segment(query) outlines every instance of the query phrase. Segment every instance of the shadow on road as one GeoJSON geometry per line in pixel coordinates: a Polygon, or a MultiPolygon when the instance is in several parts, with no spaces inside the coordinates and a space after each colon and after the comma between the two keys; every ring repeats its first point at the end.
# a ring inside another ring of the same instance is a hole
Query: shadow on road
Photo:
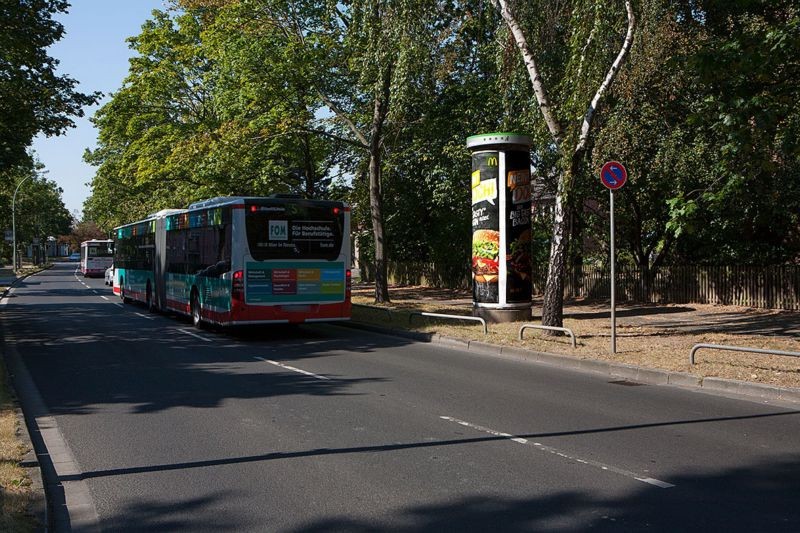
{"type": "Polygon", "coordinates": [[[64,271],[60,275],[61,289],[47,288],[49,271],[36,277],[40,287],[30,289],[24,281],[19,287],[16,301],[9,301],[0,314],[5,340],[13,343],[33,376],[53,415],[94,413],[103,404],[129,404],[132,412],[145,413],[185,406],[207,408],[216,407],[225,399],[260,398],[287,395],[357,395],[356,385],[384,381],[381,376],[346,378],[328,374],[324,380],[294,372],[260,361],[256,357],[278,361],[289,361],[320,357],[334,357],[344,349],[366,353],[406,344],[411,341],[387,336],[355,335],[322,326],[274,326],[221,333],[195,330],[185,319],[160,315],[149,315],[142,306],[128,305],[123,309],[102,300],[89,289],[63,289],[64,271]],[[37,296],[50,295],[46,303],[37,296]]]}
{"type": "MultiPolygon", "coordinates": [[[[334,455],[390,452],[412,449],[448,447],[481,443],[507,441],[507,436],[486,436],[479,437],[432,441],[386,444],[340,448],[323,448],[307,450],[268,453],[256,455],[157,465],[149,465],[83,472],[79,475],[61,477],[60,481],[72,481],[76,480],[178,470],[269,461],[334,455]]],[[[800,415],[800,411],[783,411],[779,412],[751,415],[696,419],[666,421],[622,426],[580,429],[571,431],[518,434],[514,436],[528,439],[536,439],[646,429],[658,427],[730,422],[742,420],[800,415]]]]}
{"type": "Polygon", "coordinates": [[[800,531],[800,508],[796,505],[800,491],[795,481],[800,473],[800,463],[796,459],[783,462],[752,465],[720,472],[685,472],[669,478],[677,487],[665,490],[645,486],[625,496],[613,499],[601,499],[588,492],[568,491],[537,498],[512,499],[477,496],[450,501],[426,503],[398,510],[379,518],[362,520],[341,516],[333,516],[296,529],[296,533],[319,533],[331,531],[374,532],[502,531],[507,532],[552,531],[730,531],[743,532],[766,531],[800,531]]]}
{"type": "MultiPolygon", "coordinates": [[[[470,494],[398,507],[387,501],[376,502],[379,511],[365,517],[363,508],[355,503],[344,512],[323,517],[309,516],[307,524],[279,530],[300,533],[322,533],[344,531],[357,533],[390,532],[406,532],[481,531],[525,532],[536,531],[667,531],[696,532],[720,531],[743,532],[795,532],[800,530],[800,487],[796,484],[800,471],[800,460],[788,459],[784,461],[748,465],[720,471],[698,470],[679,472],[668,478],[676,487],[664,490],[643,484],[631,485],[632,491],[611,497],[580,490],[564,491],[540,496],[515,498],[486,496],[481,487],[475,487],[470,494]]],[[[104,526],[113,531],[218,531],[273,530],[268,524],[254,525],[241,516],[226,511],[224,501],[231,495],[221,494],[213,498],[191,499],[180,505],[165,505],[156,498],[137,501],[104,520],[104,526]]],[[[275,519],[281,520],[283,510],[274,508],[275,519]]]]}

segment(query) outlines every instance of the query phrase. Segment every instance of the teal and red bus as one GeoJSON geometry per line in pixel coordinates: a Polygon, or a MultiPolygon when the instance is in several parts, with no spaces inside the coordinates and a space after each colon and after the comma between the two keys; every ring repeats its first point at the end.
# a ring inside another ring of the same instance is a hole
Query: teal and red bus
{"type": "Polygon", "coordinates": [[[115,228],[115,269],[114,290],[126,303],[135,299],[154,311],[170,311],[190,316],[197,327],[205,323],[227,326],[258,324],[349,320],[351,312],[350,210],[345,202],[310,200],[288,195],[275,195],[268,197],[220,197],[192,204],[186,209],[160,211],[143,220],[115,228]]]}

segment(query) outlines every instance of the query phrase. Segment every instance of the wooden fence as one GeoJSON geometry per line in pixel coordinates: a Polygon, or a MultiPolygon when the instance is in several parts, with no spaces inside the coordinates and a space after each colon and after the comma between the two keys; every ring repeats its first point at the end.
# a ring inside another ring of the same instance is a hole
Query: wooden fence
{"type": "MultiPolygon", "coordinates": [[[[657,268],[648,282],[638,269],[617,269],[616,294],[620,301],[633,301],[655,303],[700,303],[734,305],[761,308],[800,310],[800,265],[760,266],[673,266],[657,268]]],[[[582,272],[569,274],[565,280],[565,296],[580,297],[594,299],[610,299],[610,276],[608,270],[594,267],[583,267],[582,272]]],[[[546,268],[534,274],[534,290],[543,292],[546,268]]]]}
{"type": "MultiPolygon", "coordinates": [[[[657,269],[648,284],[639,270],[617,268],[616,293],[619,301],[632,301],[652,303],[702,303],[745,306],[749,307],[794,310],[800,310],[800,265],[781,265],[764,267],[746,266],[670,266],[657,269]]],[[[389,277],[391,283],[469,289],[472,283],[468,265],[452,265],[446,268],[428,263],[389,263],[389,277]]],[[[595,267],[583,267],[581,272],[568,274],[565,280],[565,296],[595,299],[610,299],[610,283],[608,270],[595,267]]],[[[542,294],[546,277],[546,264],[533,271],[533,294],[542,294]]]]}

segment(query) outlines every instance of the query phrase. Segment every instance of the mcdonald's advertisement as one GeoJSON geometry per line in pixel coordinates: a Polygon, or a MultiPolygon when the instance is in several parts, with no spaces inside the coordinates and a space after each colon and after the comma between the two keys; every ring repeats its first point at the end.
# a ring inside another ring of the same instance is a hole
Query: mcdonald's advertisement
{"type": "Polygon", "coordinates": [[[507,151],[505,155],[506,185],[505,189],[506,199],[505,241],[506,249],[506,302],[511,303],[531,302],[532,288],[531,239],[531,180],[529,151],[507,151]]]}
{"type": "Polygon", "coordinates": [[[472,262],[473,284],[473,301],[477,303],[499,303],[499,255],[500,245],[498,189],[499,155],[497,151],[476,152],[472,156],[472,175],[471,179],[472,197],[472,262]]]}
{"type": "Polygon", "coordinates": [[[504,177],[500,180],[500,153],[496,151],[482,151],[473,153],[471,182],[472,198],[472,255],[473,301],[478,304],[521,304],[530,302],[532,289],[531,240],[531,223],[530,219],[531,193],[530,159],[527,151],[509,150],[504,153],[504,177]]]}

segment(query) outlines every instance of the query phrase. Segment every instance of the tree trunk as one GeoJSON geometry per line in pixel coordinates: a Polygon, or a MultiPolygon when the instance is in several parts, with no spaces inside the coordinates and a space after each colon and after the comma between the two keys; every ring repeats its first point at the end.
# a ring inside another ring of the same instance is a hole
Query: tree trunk
{"type": "Polygon", "coordinates": [[[564,282],[567,253],[567,247],[569,238],[568,225],[568,210],[565,193],[567,189],[568,176],[562,176],[559,183],[555,201],[552,240],[548,268],[548,272],[543,301],[542,318],[542,325],[559,327],[563,327],[563,308],[564,282]]]}
{"type": "Polygon", "coordinates": [[[375,96],[374,108],[369,146],[369,186],[371,219],[373,230],[375,262],[375,303],[388,303],[390,299],[388,289],[388,272],[386,259],[382,204],[381,179],[381,144],[384,124],[388,111],[391,76],[391,69],[386,69],[382,74],[382,78],[375,96]]]}
{"type": "Polygon", "coordinates": [[[380,148],[371,146],[378,143],[372,142],[370,149],[369,175],[370,183],[370,209],[374,243],[375,277],[375,303],[382,303],[389,302],[388,283],[388,272],[385,254],[385,244],[383,223],[380,166],[381,162],[380,153],[380,148]]]}
{"type": "MultiPolygon", "coordinates": [[[[583,222],[583,218],[577,213],[575,209],[570,209],[570,237],[569,256],[571,280],[571,291],[568,292],[568,297],[575,298],[579,297],[581,293],[583,277],[583,222]]],[[[576,205],[583,205],[583,200],[576,200],[576,205]]]]}
{"type": "Polygon", "coordinates": [[[571,154],[565,145],[566,135],[550,100],[536,61],[519,24],[511,10],[509,0],[493,0],[514,38],[530,78],[538,106],[556,145],[564,155],[571,158],[571,162],[559,181],[556,197],[552,244],[542,314],[542,325],[562,327],[563,321],[563,295],[567,248],[569,237],[568,219],[569,207],[568,196],[572,190],[572,180],[577,174],[582,156],[587,147],[595,112],[603,96],[613,82],[625,57],[631,48],[635,26],[635,19],[631,0],[626,0],[625,5],[628,21],[628,27],[624,43],[591,101],[583,118],[577,144],[571,154]]]}

